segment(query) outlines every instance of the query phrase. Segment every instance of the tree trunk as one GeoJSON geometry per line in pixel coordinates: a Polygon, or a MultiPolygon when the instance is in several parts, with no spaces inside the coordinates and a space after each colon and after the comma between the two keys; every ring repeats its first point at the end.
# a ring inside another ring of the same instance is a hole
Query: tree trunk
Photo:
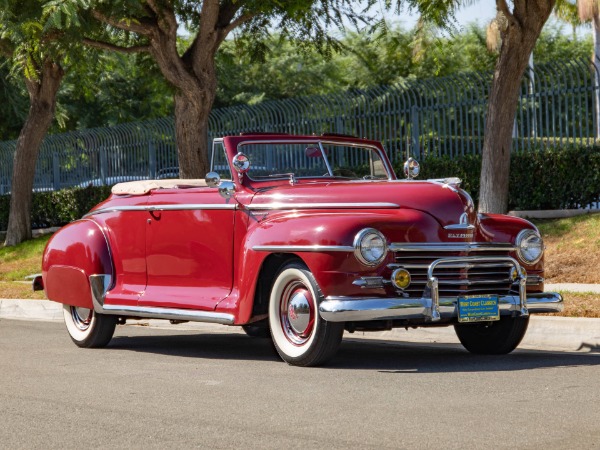
{"type": "Polygon", "coordinates": [[[204,97],[205,91],[184,93],[180,91],[175,94],[175,124],[180,173],[180,178],[203,178],[209,169],[209,161],[208,124],[209,116],[212,106],[212,102],[198,101],[204,97]]]}
{"type": "MultiPolygon", "coordinates": [[[[515,0],[513,13],[508,18],[506,28],[501,31],[502,43],[494,74],[489,98],[482,158],[482,166],[480,184],[479,211],[486,213],[506,213],[508,204],[509,175],[513,125],[522,76],[527,66],[529,58],[541,31],[554,5],[554,0],[515,0]]],[[[507,12],[506,2],[498,0],[497,4],[503,3],[507,12]]]]}
{"type": "Polygon", "coordinates": [[[35,173],[35,169],[40,147],[54,116],[57,92],[64,73],[60,66],[51,62],[45,62],[39,75],[39,80],[25,80],[30,98],[30,106],[27,118],[19,135],[14,156],[9,217],[5,245],[12,246],[31,238],[31,213],[32,191],[35,173]]]}
{"type": "Polygon", "coordinates": [[[598,11],[594,11],[592,22],[594,53],[592,59],[594,66],[594,73],[596,86],[595,95],[595,138],[600,140],[600,15],[598,11]]]}
{"type": "Polygon", "coordinates": [[[169,33],[159,33],[152,39],[150,52],[166,80],[175,88],[175,118],[176,140],[181,178],[203,178],[209,169],[208,148],[208,126],[209,116],[216,95],[217,81],[214,59],[217,47],[214,43],[194,46],[183,55],[179,56],[176,45],[176,33],[169,29],[169,33]]]}

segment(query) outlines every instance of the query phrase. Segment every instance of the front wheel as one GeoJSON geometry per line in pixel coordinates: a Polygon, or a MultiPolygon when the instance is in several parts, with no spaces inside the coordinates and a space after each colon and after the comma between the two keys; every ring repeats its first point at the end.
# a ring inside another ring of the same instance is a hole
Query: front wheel
{"type": "Polygon", "coordinates": [[[117,317],[95,313],[93,309],[78,307],[67,305],[63,305],[63,313],[66,327],[71,338],[77,346],[87,348],[98,348],[105,347],[110,341],[114,333],[117,321],[117,317]]]}
{"type": "Polygon", "coordinates": [[[455,331],[462,345],[471,353],[494,355],[507,354],[513,351],[519,344],[525,335],[529,321],[529,317],[501,317],[500,321],[476,324],[458,324],[454,325],[455,331]]]}
{"type": "Polygon", "coordinates": [[[344,324],[324,321],[320,316],[318,310],[318,303],[322,295],[320,290],[312,274],[304,264],[298,261],[292,261],[283,266],[277,275],[272,285],[269,304],[269,325],[274,345],[282,359],[292,365],[303,366],[313,366],[322,364],[333,357],[339,347],[344,329],[344,324]]]}

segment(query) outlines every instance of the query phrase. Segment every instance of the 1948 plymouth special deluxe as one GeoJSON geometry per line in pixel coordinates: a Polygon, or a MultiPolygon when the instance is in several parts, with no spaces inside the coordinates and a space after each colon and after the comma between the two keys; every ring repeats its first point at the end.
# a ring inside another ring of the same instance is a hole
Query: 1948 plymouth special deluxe
{"type": "Polygon", "coordinates": [[[290,364],[305,366],[321,364],[333,357],[345,331],[376,331],[399,327],[453,326],[461,343],[472,353],[505,354],[515,349],[525,334],[531,313],[561,311],[562,299],[558,293],[544,293],[543,243],[537,228],[523,219],[501,215],[478,214],[469,195],[459,187],[459,179],[417,181],[418,163],[410,158],[405,165],[406,179],[398,180],[380,142],[331,134],[319,136],[298,136],[256,133],[215,139],[211,164],[213,171],[202,180],[150,180],[116,184],[109,198],[92,209],[88,214],[58,231],[49,242],[43,257],[42,275],[34,282],[50,299],[64,304],[65,325],[73,341],[80,347],[101,347],[109,344],[117,324],[123,324],[127,318],[159,318],[173,321],[198,321],[242,326],[250,336],[271,336],[278,354],[290,364]]]}

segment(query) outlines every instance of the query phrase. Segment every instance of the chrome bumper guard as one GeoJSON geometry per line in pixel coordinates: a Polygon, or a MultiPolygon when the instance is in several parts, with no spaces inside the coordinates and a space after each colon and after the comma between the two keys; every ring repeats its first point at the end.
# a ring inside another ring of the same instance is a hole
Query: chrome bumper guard
{"type": "Polygon", "coordinates": [[[319,311],[322,318],[327,321],[336,322],[383,320],[408,319],[420,319],[426,322],[437,322],[443,319],[452,319],[458,317],[457,308],[458,297],[439,297],[438,279],[433,275],[436,267],[448,264],[464,263],[508,262],[517,270],[517,278],[515,282],[519,288],[519,294],[499,296],[499,307],[501,315],[512,314],[523,316],[527,316],[531,313],[549,313],[563,311],[563,300],[561,295],[557,293],[538,293],[526,294],[527,277],[525,271],[514,258],[501,256],[484,257],[439,258],[431,263],[428,270],[428,279],[427,286],[421,298],[387,297],[342,297],[328,296],[319,304],[319,311]]]}

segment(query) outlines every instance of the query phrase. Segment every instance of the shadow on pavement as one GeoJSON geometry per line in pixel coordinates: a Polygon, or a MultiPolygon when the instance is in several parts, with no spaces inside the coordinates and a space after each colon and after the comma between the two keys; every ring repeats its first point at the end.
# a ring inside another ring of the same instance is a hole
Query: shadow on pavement
{"type": "MultiPolygon", "coordinates": [[[[344,339],[336,357],[323,367],[324,370],[374,370],[390,374],[417,373],[509,371],[545,368],[584,366],[600,366],[600,358],[598,353],[572,353],[551,351],[518,349],[509,355],[492,356],[472,355],[457,344],[431,344],[388,341],[344,339]]],[[[269,339],[252,338],[238,333],[198,333],[174,334],[154,329],[143,335],[138,331],[129,336],[115,336],[109,345],[109,349],[159,354],[168,356],[222,360],[270,361],[275,362],[281,361],[269,339]]]]}

